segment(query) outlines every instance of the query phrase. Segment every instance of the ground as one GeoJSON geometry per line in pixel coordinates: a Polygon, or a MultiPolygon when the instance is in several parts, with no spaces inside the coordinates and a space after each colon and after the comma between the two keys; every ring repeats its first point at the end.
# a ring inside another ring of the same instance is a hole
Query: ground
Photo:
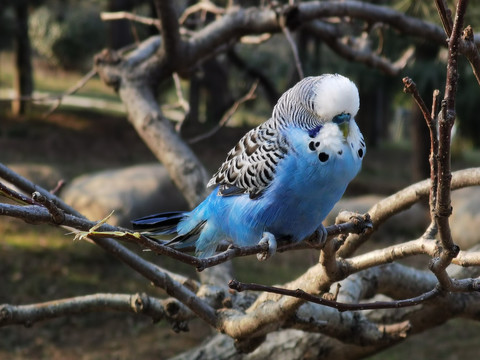
{"type": "MultiPolygon", "coordinates": [[[[113,292],[126,293],[147,292],[155,296],[165,296],[162,292],[94,245],[87,242],[73,242],[73,236],[48,226],[34,226],[1,217],[0,230],[2,237],[0,244],[0,303],[25,304],[99,292],[113,292]]],[[[93,112],[68,110],[56,112],[46,119],[36,116],[21,119],[3,118],[0,124],[1,161],[8,165],[37,164],[53,167],[58,175],[67,181],[86,172],[156,161],[124,117],[93,112]]],[[[163,359],[201,342],[211,331],[200,321],[191,322],[189,333],[176,334],[164,323],[154,324],[147,318],[121,313],[102,313],[76,316],[38,323],[28,328],[17,326],[0,328],[0,359],[129,359],[134,358],[163,359]]],[[[453,359],[477,355],[478,336],[470,336],[480,331],[478,323],[455,320],[446,326],[416,337],[375,357],[374,359],[400,359],[415,353],[418,359],[434,358],[453,359]]],[[[348,190],[351,195],[374,190],[388,194],[409,183],[409,166],[397,166],[400,162],[408,163],[409,152],[400,147],[384,146],[380,149],[370,149],[361,175],[348,190]],[[389,177],[390,181],[385,181],[385,173],[389,177]]],[[[239,280],[272,283],[289,280],[302,273],[315,262],[316,254],[280,254],[266,263],[260,263],[253,258],[236,260],[239,280]],[[304,262],[305,256],[311,259],[310,263],[304,262]]],[[[219,165],[226,153],[243,134],[245,129],[227,128],[208,140],[193,147],[212,171],[219,165]]],[[[191,268],[173,261],[150,255],[152,259],[181,272],[196,276],[191,268]]]]}

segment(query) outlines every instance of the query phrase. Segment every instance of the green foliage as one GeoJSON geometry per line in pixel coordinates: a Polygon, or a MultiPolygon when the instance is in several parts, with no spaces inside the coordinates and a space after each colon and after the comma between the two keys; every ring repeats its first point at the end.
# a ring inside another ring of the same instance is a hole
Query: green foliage
{"type": "Polygon", "coordinates": [[[67,69],[84,69],[95,52],[97,52],[105,45],[105,28],[103,22],[100,20],[98,11],[90,6],[89,8],[78,5],[72,5],[58,10],[52,10],[44,6],[37,9],[30,17],[30,35],[33,49],[41,56],[48,61],[49,64],[67,69]]]}

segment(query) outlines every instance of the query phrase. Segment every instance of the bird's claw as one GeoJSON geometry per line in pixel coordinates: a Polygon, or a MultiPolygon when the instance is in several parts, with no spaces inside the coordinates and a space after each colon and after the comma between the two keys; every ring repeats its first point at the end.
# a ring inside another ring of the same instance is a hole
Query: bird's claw
{"type": "Polygon", "coordinates": [[[323,225],[320,225],[315,232],[314,235],[309,238],[309,242],[316,248],[323,248],[323,247],[326,242],[328,235],[328,233],[326,229],[323,225]]]}
{"type": "Polygon", "coordinates": [[[277,247],[277,243],[274,235],[268,232],[264,232],[262,237],[258,244],[260,245],[267,244],[268,244],[268,250],[264,252],[260,253],[257,254],[257,259],[260,261],[264,261],[275,254],[277,247]]]}

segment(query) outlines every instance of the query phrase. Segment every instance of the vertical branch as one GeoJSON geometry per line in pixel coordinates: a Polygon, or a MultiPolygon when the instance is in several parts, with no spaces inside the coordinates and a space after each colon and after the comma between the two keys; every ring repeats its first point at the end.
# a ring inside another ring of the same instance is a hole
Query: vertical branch
{"type": "Polygon", "coordinates": [[[452,260],[459,253],[459,248],[453,242],[449,222],[449,217],[452,211],[451,204],[451,155],[450,151],[451,135],[451,130],[455,121],[455,98],[457,89],[458,71],[458,53],[464,18],[468,0],[459,0],[457,6],[455,20],[449,41],[448,48],[447,77],[446,82],[445,95],[441,105],[441,109],[439,117],[438,172],[437,204],[435,214],[441,242],[443,248],[439,258],[435,259],[431,265],[431,269],[435,274],[443,288],[448,290],[452,285],[452,281],[448,276],[445,270],[452,260]]]}
{"type": "Polygon", "coordinates": [[[436,218],[435,213],[437,204],[436,201],[437,200],[436,196],[438,185],[438,140],[436,112],[439,93],[436,89],[433,94],[432,109],[430,113],[418,91],[416,85],[411,78],[406,77],[402,79],[404,86],[404,92],[412,94],[415,101],[422,113],[429,130],[430,138],[430,154],[429,158],[430,166],[430,177],[431,181],[429,197],[429,206],[432,224],[427,232],[431,238],[432,232],[436,232],[436,218]]]}
{"type": "Polygon", "coordinates": [[[438,132],[437,130],[438,120],[436,116],[438,108],[438,101],[440,92],[437,88],[433,93],[432,106],[430,120],[426,122],[429,129],[431,142],[430,147],[430,158],[429,156],[431,185],[429,199],[429,205],[431,216],[431,220],[435,222],[435,213],[437,205],[438,172],[438,132]]]}
{"type": "Polygon", "coordinates": [[[304,79],[304,74],[299,54],[298,55],[298,50],[295,42],[290,31],[287,26],[282,24],[281,27],[284,34],[291,48],[293,54],[296,67],[300,79],[304,79]]]}
{"type": "Polygon", "coordinates": [[[175,2],[171,0],[155,0],[155,6],[161,22],[161,32],[163,43],[163,48],[165,52],[165,56],[168,61],[178,61],[181,57],[179,56],[181,47],[182,47],[183,43],[180,37],[178,18],[175,8],[175,2]]]}
{"type": "Polygon", "coordinates": [[[451,12],[447,5],[445,0],[435,0],[435,4],[444,28],[445,32],[449,38],[451,37],[452,29],[452,24],[453,24],[451,12]]]}

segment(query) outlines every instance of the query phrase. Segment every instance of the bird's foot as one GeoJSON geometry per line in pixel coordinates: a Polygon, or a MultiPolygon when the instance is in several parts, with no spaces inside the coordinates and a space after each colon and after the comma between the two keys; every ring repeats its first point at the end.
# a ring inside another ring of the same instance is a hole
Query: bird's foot
{"type": "Polygon", "coordinates": [[[275,254],[277,247],[277,242],[274,235],[268,232],[264,232],[262,237],[258,244],[260,245],[267,244],[268,244],[268,250],[264,252],[260,253],[257,254],[257,259],[260,261],[264,261],[275,254]]]}
{"type": "Polygon", "coordinates": [[[316,230],[313,236],[310,237],[308,241],[316,248],[323,248],[326,242],[328,235],[328,233],[326,229],[323,225],[320,225],[316,230]]]}

